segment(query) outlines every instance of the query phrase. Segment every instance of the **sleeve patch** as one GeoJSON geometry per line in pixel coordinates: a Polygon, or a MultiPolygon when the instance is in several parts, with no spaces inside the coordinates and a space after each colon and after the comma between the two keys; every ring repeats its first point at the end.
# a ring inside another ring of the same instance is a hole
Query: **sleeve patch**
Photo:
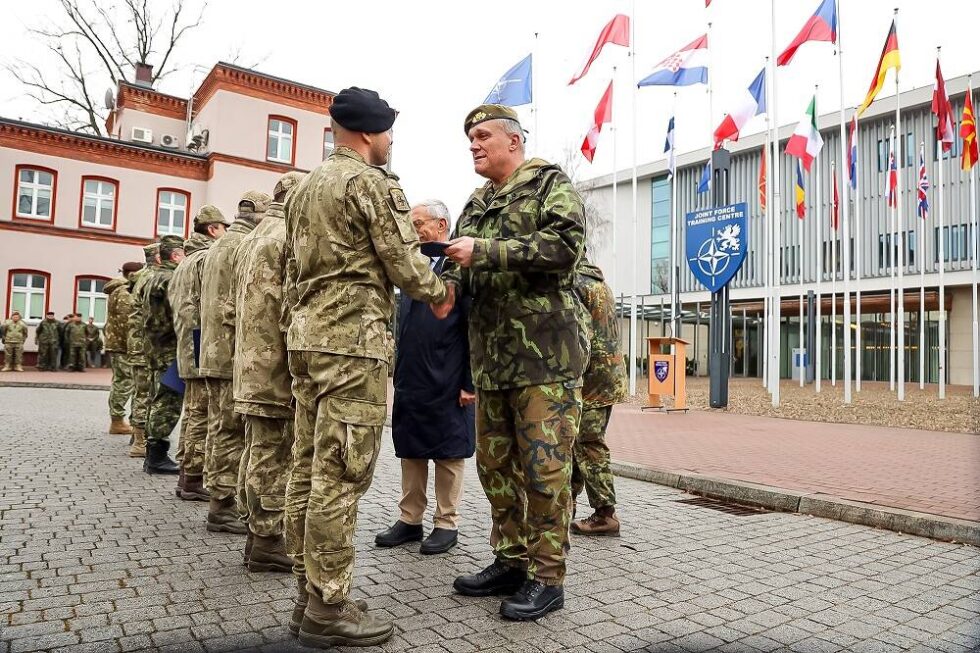
{"type": "Polygon", "coordinates": [[[411,208],[406,198],[402,189],[395,187],[389,188],[389,193],[392,203],[396,210],[401,211],[409,211],[411,208]]]}

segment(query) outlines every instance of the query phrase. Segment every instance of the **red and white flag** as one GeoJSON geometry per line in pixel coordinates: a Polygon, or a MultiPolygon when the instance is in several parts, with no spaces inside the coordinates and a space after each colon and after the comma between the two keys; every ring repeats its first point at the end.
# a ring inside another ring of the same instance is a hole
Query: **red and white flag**
{"type": "Polygon", "coordinates": [[[954,141],[954,136],[952,118],[952,109],[945,89],[945,85],[938,59],[937,58],[936,77],[932,102],[932,112],[937,116],[936,137],[937,142],[941,142],[943,151],[948,151],[952,148],[954,141]]]}
{"type": "Polygon", "coordinates": [[[581,71],[570,80],[569,85],[574,84],[586,75],[592,64],[599,55],[602,49],[607,43],[626,47],[630,45],[630,18],[623,14],[616,14],[606,25],[600,33],[592,52],[581,71]]]}
{"type": "Polygon", "coordinates": [[[793,134],[788,141],[785,150],[787,154],[800,158],[805,170],[809,173],[812,162],[823,146],[823,141],[817,126],[815,103],[815,95],[808,106],[807,110],[793,134]]]}
{"type": "Polygon", "coordinates": [[[586,159],[591,163],[594,157],[597,146],[600,133],[603,124],[611,122],[612,118],[612,101],[613,83],[611,80],[608,86],[598,104],[594,113],[594,122],[586,135],[581,147],[581,150],[586,159]]]}
{"type": "Polygon", "coordinates": [[[741,130],[754,116],[764,114],[766,110],[765,75],[765,68],[756,77],[747,89],[741,92],[737,105],[731,112],[727,114],[714,132],[715,149],[720,148],[724,140],[737,141],[741,130]]]}
{"type": "Polygon", "coordinates": [[[832,215],[832,227],[834,231],[838,231],[839,221],[839,195],[837,175],[835,168],[835,166],[832,166],[833,188],[832,215]]]}

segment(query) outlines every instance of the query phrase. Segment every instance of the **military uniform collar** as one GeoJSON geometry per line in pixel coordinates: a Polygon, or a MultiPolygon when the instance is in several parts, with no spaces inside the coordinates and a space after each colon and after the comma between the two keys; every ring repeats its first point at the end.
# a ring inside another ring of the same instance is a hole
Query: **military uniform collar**
{"type": "Polygon", "coordinates": [[[366,160],[359,153],[352,149],[346,146],[339,146],[334,150],[334,155],[345,156],[367,165],[366,160]]]}
{"type": "Polygon", "coordinates": [[[488,202],[497,197],[503,196],[531,180],[539,170],[550,165],[547,161],[537,158],[531,158],[523,162],[503,183],[499,189],[495,189],[492,182],[488,181],[485,187],[487,192],[485,196],[488,202]]]}

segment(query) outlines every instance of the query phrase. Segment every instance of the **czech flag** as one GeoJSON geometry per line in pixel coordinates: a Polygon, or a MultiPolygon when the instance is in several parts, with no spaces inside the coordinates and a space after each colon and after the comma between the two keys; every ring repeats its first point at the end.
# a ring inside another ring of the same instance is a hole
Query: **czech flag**
{"type": "Polygon", "coordinates": [[[836,43],[837,37],[837,17],[835,0],[823,0],[815,12],[804,25],[797,36],[777,58],[777,65],[781,66],[790,63],[799,47],[809,41],[822,41],[836,43]]]}
{"type": "Polygon", "coordinates": [[[856,169],[857,163],[857,133],[858,129],[856,112],[851,121],[849,137],[848,162],[848,171],[851,188],[856,190],[857,184],[857,173],[856,169]]]}
{"type": "Polygon", "coordinates": [[[766,110],[765,77],[765,68],[756,77],[747,89],[741,93],[737,106],[731,113],[727,114],[714,133],[715,147],[721,147],[724,140],[737,141],[741,130],[754,116],[764,114],[766,110]]]}
{"type": "Polygon", "coordinates": [[[702,35],[680,50],[670,55],[660,62],[650,74],[638,82],[638,87],[658,85],[663,86],[685,86],[708,82],[708,44],[707,35],[702,35]]]}

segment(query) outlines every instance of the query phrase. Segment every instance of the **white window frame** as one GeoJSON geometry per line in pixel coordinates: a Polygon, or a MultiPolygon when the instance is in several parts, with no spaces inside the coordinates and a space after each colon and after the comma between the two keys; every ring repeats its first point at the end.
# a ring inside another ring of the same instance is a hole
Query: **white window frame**
{"type": "Polygon", "coordinates": [[[295,123],[280,118],[270,117],[268,123],[267,143],[266,150],[267,160],[292,165],[293,141],[295,137],[295,123]],[[275,141],[275,156],[269,154],[270,146],[275,141]],[[282,157],[283,148],[283,144],[287,144],[285,158],[282,157]],[[288,126],[288,130],[284,128],[288,126]]]}
{"type": "Polygon", "coordinates": [[[23,320],[31,324],[35,324],[43,320],[47,301],[47,276],[33,272],[20,272],[14,271],[10,276],[11,292],[10,312],[19,311],[23,320]],[[35,316],[30,314],[33,295],[39,295],[41,299],[40,315],[35,316]],[[24,274],[27,278],[27,286],[16,285],[16,277],[24,274]],[[16,308],[16,296],[19,294],[24,296],[23,308],[16,308]],[[40,279],[41,284],[39,287],[34,285],[35,279],[40,279]]]}
{"type": "Polygon", "coordinates": [[[187,208],[189,200],[188,194],[183,192],[170,190],[159,190],[158,197],[156,231],[157,235],[171,235],[184,236],[187,223],[187,208]],[[175,216],[178,212],[182,215],[179,228],[175,227],[175,216]],[[166,225],[161,224],[161,211],[166,211],[166,225]],[[182,204],[176,203],[176,198],[181,198],[182,204]],[[170,201],[165,200],[165,196],[169,196],[170,201]]]}
{"type": "Polygon", "coordinates": [[[17,184],[15,206],[15,213],[16,217],[45,220],[51,220],[53,213],[55,174],[46,170],[27,167],[20,167],[17,172],[17,184]],[[38,198],[41,190],[47,190],[49,194],[48,201],[48,211],[46,215],[37,212],[38,198]],[[22,213],[20,209],[20,201],[22,190],[29,190],[31,198],[31,213],[22,213]],[[36,180],[24,182],[20,176],[25,172],[33,172],[36,180]],[[41,184],[38,180],[41,174],[47,174],[51,180],[50,185],[41,184]]]}
{"type": "Polygon", "coordinates": [[[112,230],[115,220],[115,201],[118,190],[116,182],[90,178],[84,180],[81,222],[82,226],[112,230]],[[96,222],[86,220],[85,210],[90,203],[94,202],[96,222]],[[107,205],[109,209],[109,224],[102,223],[100,218],[103,208],[107,205]],[[95,191],[89,191],[89,184],[96,184],[95,191]],[[111,188],[111,193],[105,193],[105,188],[111,188]]]}
{"type": "MultiPolygon", "coordinates": [[[[80,277],[76,279],[75,300],[76,312],[81,313],[83,322],[87,322],[90,317],[97,318],[94,308],[97,303],[101,301],[103,305],[103,317],[107,311],[107,302],[108,296],[102,291],[96,290],[96,286],[100,281],[105,286],[106,280],[93,277],[80,277]],[[88,311],[82,312],[81,302],[82,298],[88,300],[88,311]],[[82,284],[86,282],[89,284],[89,288],[82,291],[82,284]]],[[[101,322],[96,319],[95,326],[103,327],[105,323],[104,318],[101,322]]]]}

